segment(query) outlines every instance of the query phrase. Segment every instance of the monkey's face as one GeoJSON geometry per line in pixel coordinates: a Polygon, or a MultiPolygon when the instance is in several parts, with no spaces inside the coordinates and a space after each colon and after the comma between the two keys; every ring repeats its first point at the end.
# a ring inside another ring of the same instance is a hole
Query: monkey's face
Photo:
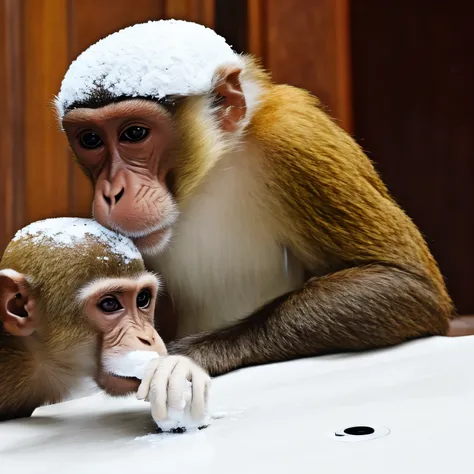
{"type": "Polygon", "coordinates": [[[177,216],[176,206],[172,196],[167,188],[166,179],[174,164],[170,150],[173,140],[173,126],[169,115],[164,108],[150,101],[134,100],[111,104],[100,109],[78,109],[70,111],[63,122],[72,148],[82,167],[86,169],[94,185],[94,217],[101,224],[134,239],[137,246],[142,250],[158,246],[169,238],[170,228],[177,216]]]}
{"type": "Polygon", "coordinates": [[[161,355],[166,355],[166,347],[153,326],[154,309],[157,295],[157,281],[153,275],[145,273],[137,278],[110,278],[94,281],[80,290],[80,299],[83,301],[87,317],[94,328],[99,332],[101,341],[98,368],[96,379],[98,385],[109,393],[118,395],[132,392],[137,390],[139,383],[138,379],[121,377],[108,370],[114,358],[136,350],[154,351],[161,355]]]}
{"type": "Polygon", "coordinates": [[[224,151],[237,142],[243,128],[242,121],[245,116],[246,104],[239,80],[240,69],[219,72],[218,86],[207,95],[186,98],[182,98],[172,112],[152,100],[132,99],[109,103],[99,107],[87,107],[82,105],[67,112],[62,122],[74,154],[94,185],[94,218],[102,225],[131,238],[142,253],[158,253],[165,247],[172,234],[172,227],[178,217],[177,201],[181,204],[203,180],[224,151]]]}

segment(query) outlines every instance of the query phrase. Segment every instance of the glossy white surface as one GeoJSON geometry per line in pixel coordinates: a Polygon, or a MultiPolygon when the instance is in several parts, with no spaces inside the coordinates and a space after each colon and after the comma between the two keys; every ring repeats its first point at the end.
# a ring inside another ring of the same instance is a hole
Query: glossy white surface
{"type": "Polygon", "coordinates": [[[37,410],[31,419],[0,424],[0,473],[48,473],[83,474],[108,473],[239,473],[350,473],[379,474],[474,473],[473,445],[474,407],[474,337],[458,338],[431,338],[384,350],[359,354],[327,356],[241,370],[213,381],[211,411],[216,417],[209,428],[198,433],[154,435],[148,404],[134,399],[111,399],[100,394],[37,410]],[[346,437],[334,437],[335,432],[354,425],[369,425],[377,428],[376,435],[365,441],[352,442],[346,437]]]}

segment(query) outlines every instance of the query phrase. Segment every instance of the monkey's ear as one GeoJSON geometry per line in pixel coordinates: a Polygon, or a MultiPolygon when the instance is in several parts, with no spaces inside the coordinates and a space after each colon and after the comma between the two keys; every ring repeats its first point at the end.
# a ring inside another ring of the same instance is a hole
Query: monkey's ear
{"type": "Polygon", "coordinates": [[[217,70],[214,91],[221,100],[220,104],[221,108],[221,118],[222,128],[226,131],[232,132],[239,130],[239,122],[246,116],[246,99],[241,87],[240,78],[241,69],[237,67],[227,67],[217,70]]]}
{"type": "Polygon", "coordinates": [[[37,328],[37,321],[34,302],[31,293],[30,287],[24,275],[10,269],[0,270],[0,320],[2,323],[5,331],[14,336],[28,336],[34,333],[37,328]]]}

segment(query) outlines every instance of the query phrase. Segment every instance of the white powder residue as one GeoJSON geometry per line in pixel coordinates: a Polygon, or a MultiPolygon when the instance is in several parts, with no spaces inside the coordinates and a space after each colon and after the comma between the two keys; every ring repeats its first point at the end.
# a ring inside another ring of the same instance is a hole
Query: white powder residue
{"type": "Polygon", "coordinates": [[[212,81],[217,68],[226,65],[243,67],[243,62],[240,56],[233,51],[223,38],[210,29],[195,23],[178,20],[158,20],[131,26],[109,35],[88,48],[71,64],[62,82],[60,91],[56,99],[56,105],[60,120],[63,118],[65,109],[75,102],[85,101],[99,84],[115,97],[126,96],[132,97],[143,96],[160,99],[166,96],[200,94],[208,92],[212,89],[212,81]]]}
{"type": "MultiPolygon", "coordinates": [[[[18,231],[12,241],[17,241],[31,236],[34,243],[45,243],[60,247],[73,247],[84,241],[88,237],[92,237],[106,247],[112,253],[121,256],[126,264],[133,260],[142,259],[140,252],[129,238],[118,234],[104,227],[92,219],[76,218],[53,218],[35,222],[18,231]]],[[[103,257],[105,261],[109,257],[103,257]]]]}
{"type": "MultiPolygon", "coordinates": [[[[183,428],[187,431],[196,430],[209,424],[210,418],[207,411],[202,419],[195,420],[192,416],[190,410],[192,395],[192,383],[186,380],[187,388],[182,395],[184,396],[180,410],[168,407],[168,418],[164,420],[155,421],[157,425],[162,431],[167,432],[179,428],[183,428]]],[[[147,365],[154,359],[158,358],[159,354],[149,351],[131,351],[119,356],[111,357],[104,360],[104,365],[106,369],[116,375],[128,377],[135,377],[139,379],[143,379],[147,365]]]]}
{"type": "Polygon", "coordinates": [[[187,431],[193,431],[205,426],[208,426],[210,421],[210,416],[206,413],[203,418],[198,420],[194,419],[191,415],[190,408],[190,403],[188,402],[183,410],[174,410],[168,407],[168,419],[164,420],[155,421],[157,425],[162,431],[167,432],[174,430],[178,428],[183,428],[187,431]]]}
{"type": "Polygon", "coordinates": [[[127,377],[135,377],[139,379],[143,379],[146,367],[151,361],[160,357],[156,352],[136,350],[137,351],[131,351],[119,356],[115,356],[104,359],[104,367],[115,375],[127,377]]]}

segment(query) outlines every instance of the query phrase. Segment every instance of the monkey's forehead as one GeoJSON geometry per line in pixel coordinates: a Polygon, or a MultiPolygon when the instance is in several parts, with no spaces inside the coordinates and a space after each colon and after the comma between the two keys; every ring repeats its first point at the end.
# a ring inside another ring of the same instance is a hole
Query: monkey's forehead
{"type": "Polygon", "coordinates": [[[56,105],[60,121],[63,117],[65,109],[76,102],[86,101],[98,86],[107,90],[113,97],[134,96],[152,97],[160,99],[170,95],[184,95],[201,94],[211,90],[213,76],[218,68],[225,65],[244,66],[240,56],[236,54],[223,38],[210,29],[195,23],[178,20],[159,20],[128,27],[106,37],[88,48],[71,64],[62,82],[60,91],[56,99],[56,105]]]}
{"type": "Polygon", "coordinates": [[[70,248],[72,249],[90,239],[94,240],[113,254],[122,258],[126,264],[134,260],[142,260],[141,254],[130,239],[107,229],[92,219],[72,218],[53,218],[32,223],[17,232],[12,241],[17,242],[26,239],[32,244],[45,245],[53,247],[70,248]]]}

